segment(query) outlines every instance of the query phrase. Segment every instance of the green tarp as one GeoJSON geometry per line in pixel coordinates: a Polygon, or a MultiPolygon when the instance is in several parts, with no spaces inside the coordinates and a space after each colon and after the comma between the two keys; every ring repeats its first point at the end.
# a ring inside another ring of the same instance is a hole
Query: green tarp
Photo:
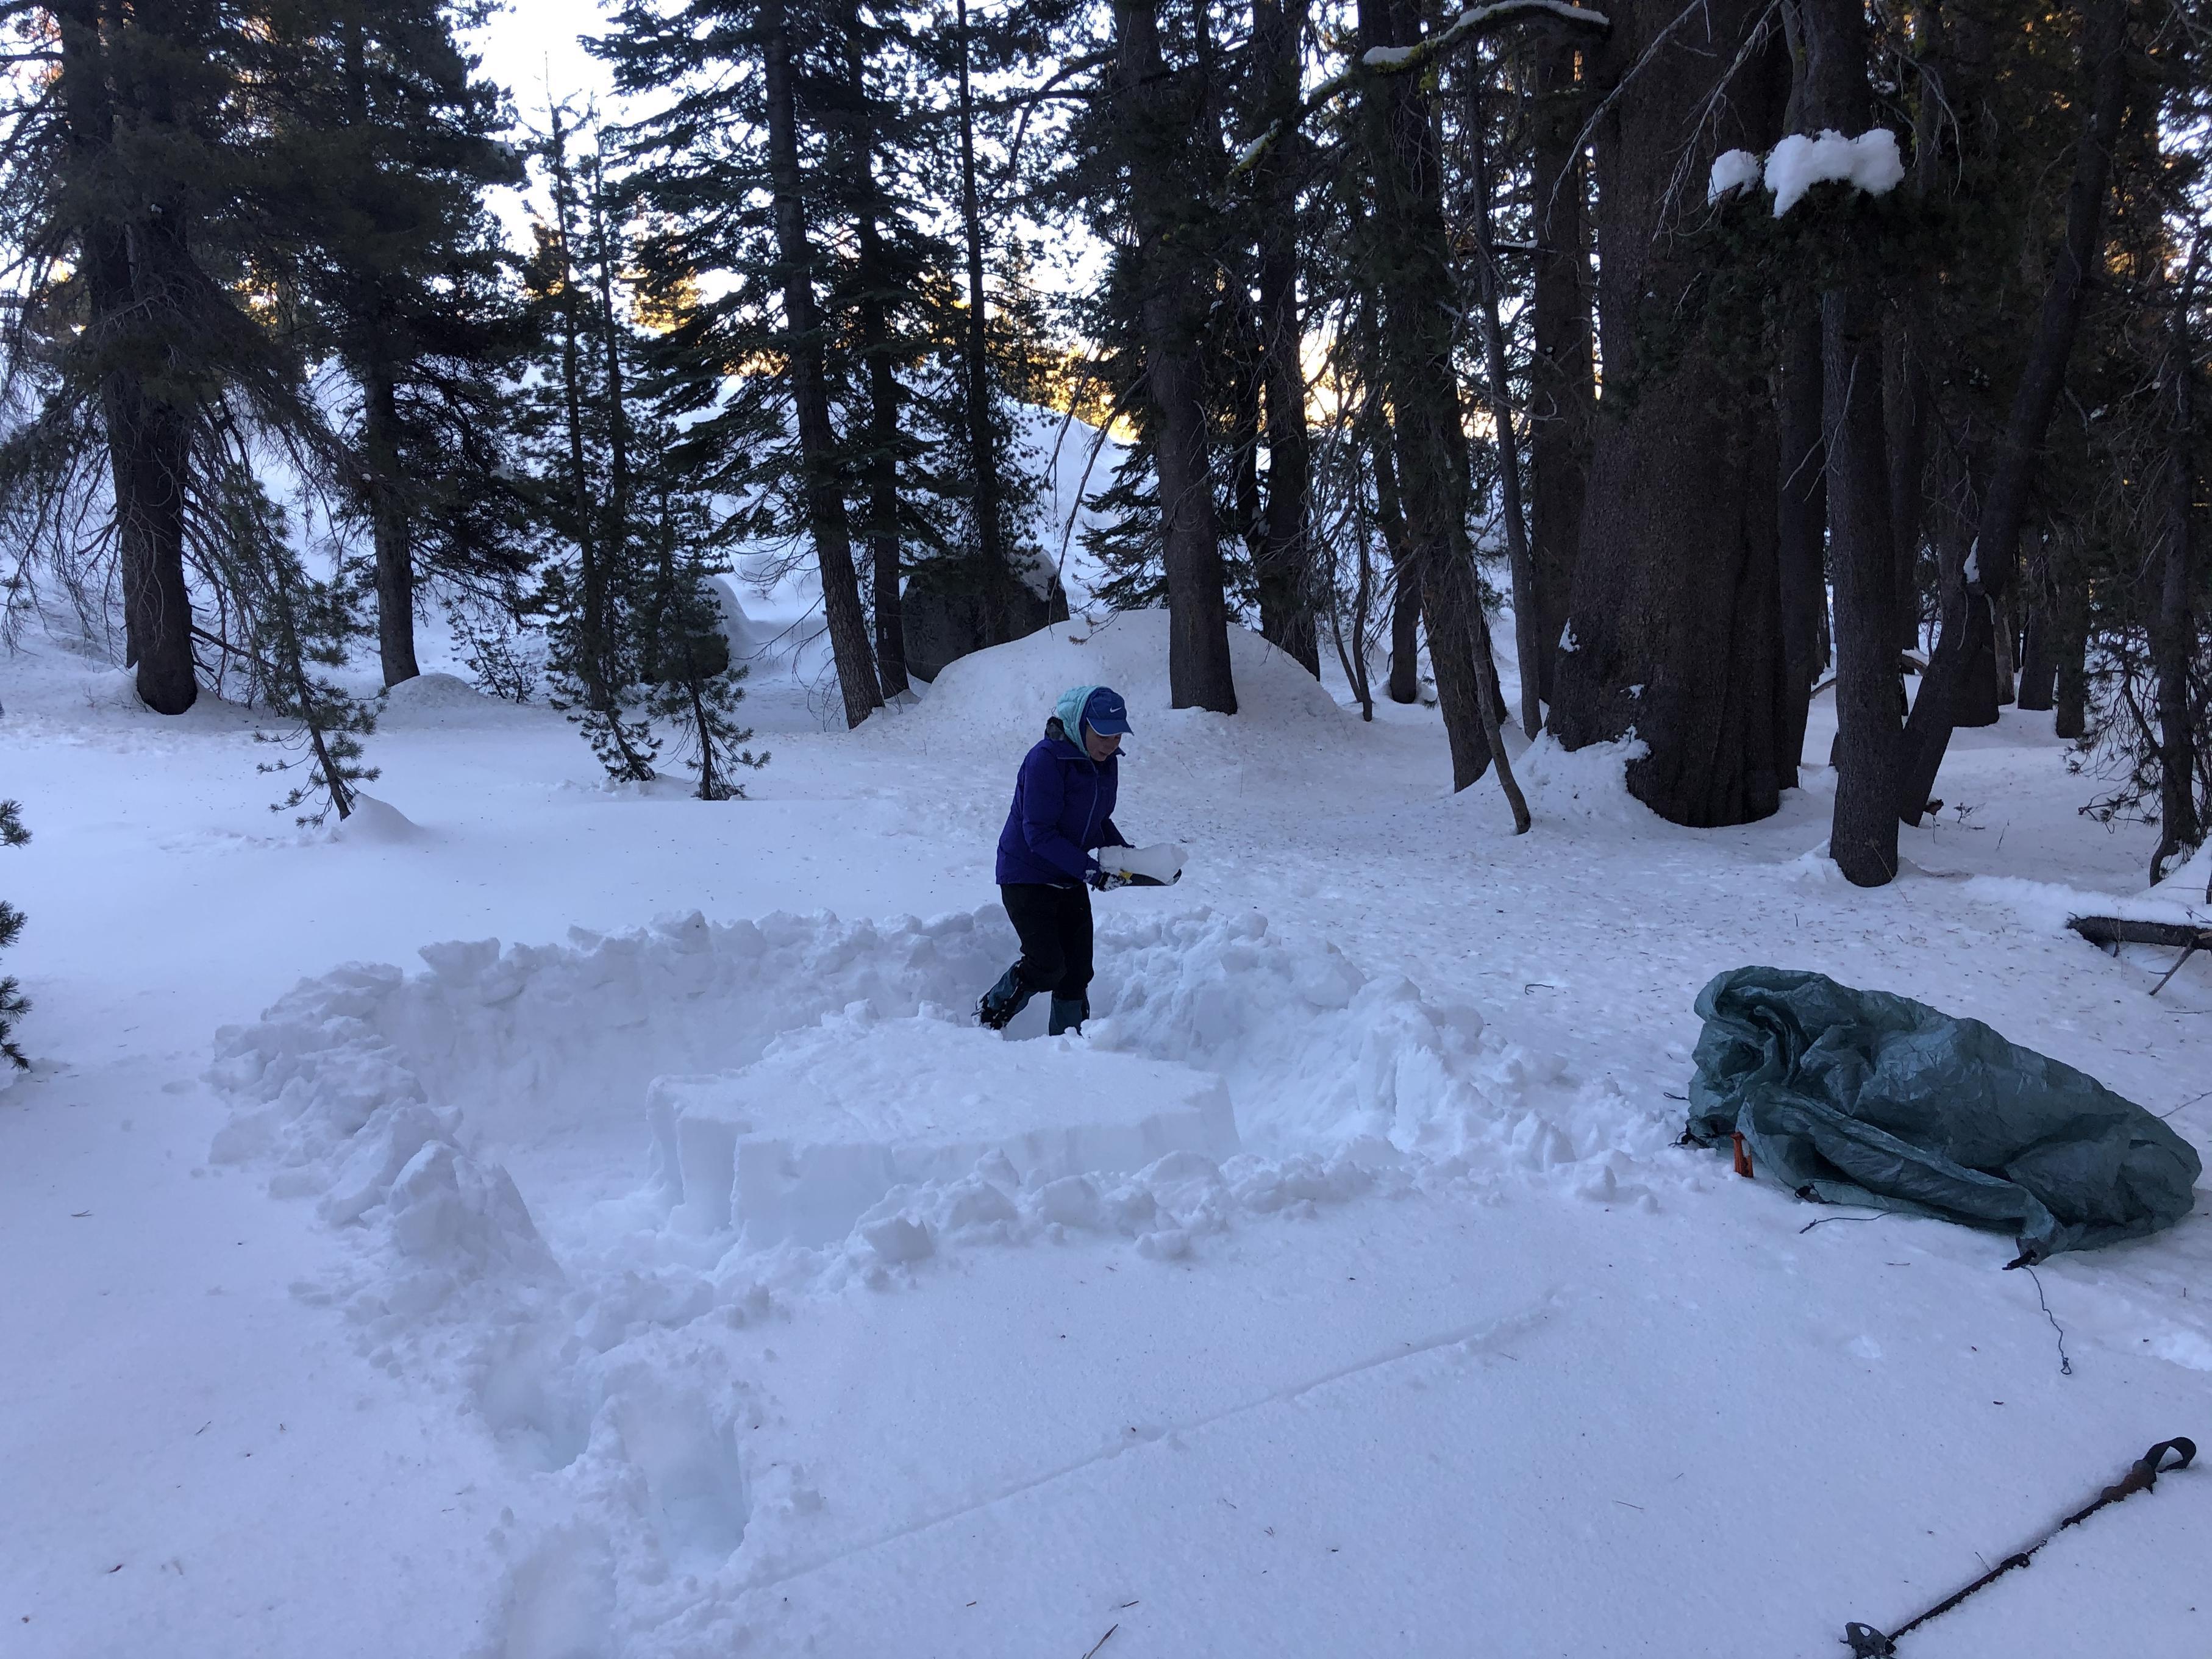
{"type": "Polygon", "coordinates": [[[1741,1133],[1759,1176],[1773,1178],[1808,1198],[1929,1215],[2014,1235],[2025,1261],[2147,1234],[2172,1224],[2191,1210],[2199,1155],[2164,1122],[2081,1072],[2008,1042],[1981,1021],[1951,1017],[1899,995],[1850,988],[1812,972],[1749,966],[1717,975],[1695,1004],[1705,1024],[1694,1054],[1688,1133],[1708,1143],[1741,1133]]]}

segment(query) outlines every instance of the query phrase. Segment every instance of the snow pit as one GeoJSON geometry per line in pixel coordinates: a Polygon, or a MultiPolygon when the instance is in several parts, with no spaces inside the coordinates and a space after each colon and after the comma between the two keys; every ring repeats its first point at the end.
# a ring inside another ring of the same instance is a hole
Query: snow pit
{"type": "Polygon", "coordinates": [[[742,1246],[755,1250],[787,1241],[811,1247],[835,1243],[895,1187],[957,1181],[992,1152],[1004,1156],[1025,1187],[1093,1172],[1130,1173],[1178,1151],[1223,1160],[1239,1150],[1229,1097],[1218,1076],[1178,1065],[1091,1050],[1079,1040],[1013,1042],[926,1016],[882,1022],[860,1010],[778,1038],[753,1066],[714,1076],[659,1078],[648,1099],[661,1176],[674,1202],[671,1225],[709,1236],[736,1229],[742,1246]]]}
{"type": "MultiPolygon", "coordinates": [[[[581,1297],[568,1315],[609,1340],[636,1322],[689,1319],[750,1283],[749,1257],[823,1283],[934,1255],[939,1240],[1019,1243],[1066,1230],[1121,1235],[1158,1255],[1246,1216],[1350,1196],[1407,1158],[1445,1174],[1519,1181],[1619,1152],[1641,1156],[1672,1139],[1672,1115],[1492,1034],[1473,1006],[1432,1000],[1398,975],[1369,975],[1326,941],[1272,931],[1264,915],[1193,909],[1103,922],[1085,1039],[1067,1041],[986,1035],[957,1016],[1016,953],[1012,930],[998,907],[929,919],[845,922],[826,913],[712,924],[694,913],[613,936],[574,930],[566,945],[460,941],[422,947],[427,972],[354,963],[296,987],[253,1024],[220,1032],[212,1080],[234,1103],[211,1158],[268,1167],[274,1194],[318,1199],[321,1218],[357,1243],[349,1284],[331,1291],[380,1340],[410,1321],[538,1318],[549,1296],[581,1297]]],[[[548,1444],[576,1440],[551,1409],[519,1414],[548,1444]]]]}

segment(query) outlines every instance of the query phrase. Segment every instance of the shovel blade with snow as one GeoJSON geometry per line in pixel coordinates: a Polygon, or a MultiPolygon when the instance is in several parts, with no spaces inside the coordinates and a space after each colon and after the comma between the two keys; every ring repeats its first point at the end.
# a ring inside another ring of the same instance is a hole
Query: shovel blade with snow
{"type": "Polygon", "coordinates": [[[1121,884],[1136,885],[1169,885],[1179,882],[1184,860],[1184,850],[1180,845],[1164,843],[1141,848],[1122,847],[1098,848],[1095,854],[1103,871],[1110,878],[1118,878],[1121,884]]]}

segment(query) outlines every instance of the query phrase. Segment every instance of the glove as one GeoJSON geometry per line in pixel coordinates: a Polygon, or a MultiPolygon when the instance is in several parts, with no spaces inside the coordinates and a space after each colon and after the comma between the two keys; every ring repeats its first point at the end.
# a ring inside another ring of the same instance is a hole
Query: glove
{"type": "Polygon", "coordinates": [[[1127,877],[1118,872],[1109,872],[1100,868],[1092,872],[1087,878],[1089,884],[1095,890],[1109,891],[1131,884],[1127,877]]]}

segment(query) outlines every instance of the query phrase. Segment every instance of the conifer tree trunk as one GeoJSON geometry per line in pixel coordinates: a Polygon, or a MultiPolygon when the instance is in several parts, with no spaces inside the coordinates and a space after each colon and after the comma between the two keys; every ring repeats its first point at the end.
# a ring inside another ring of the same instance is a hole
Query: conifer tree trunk
{"type": "MultiPolygon", "coordinates": [[[[898,480],[900,386],[891,356],[883,295],[890,281],[880,227],[881,198],[875,178],[874,153],[878,139],[867,84],[865,61],[855,27],[847,35],[848,89],[858,127],[854,166],[859,251],[859,311],[869,389],[868,507],[865,530],[871,553],[876,665],[884,697],[897,697],[910,690],[905,659],[898,480]]],[[[962,0],[963,160],[968,190],[972,191],[972,146],[968,128],[965,9],[962,0]]],[[[973,281],[980,273],[971,266],[971,319],[981,289],[973,281]]]]}
{"type": "Polygon", "coordinates": [[[1826,471],[1821,444],[1824,383],[1820,319],[1814,313],[1793,323],[1784,331],[1778,388],[1780,447],[1778,507],[1779,587],[1784,657],[1784,726],[1778,772],[1784,787],[1795,787],[1802,762],[1811,695],[1822,665],[1822,635],[1827,603],[1826,574],[1826,471]]]}
{"type": "Polygon", "coordinates": [[[1537,581],[1523,512],[1518,436],[1512,414],[1508,367],[1499,303],[1500,280],[1492,220],[1493,195],[1485,79],[1477,47],[1470,46],[1467,63],[1468,118],[1475,147],[1474,228],[1477,242],[1477,284],[1489,399],[1498,459],[1501,496],[1516,625],[1523,733],[1532,740],[1542,731],[1541,703],[1538,688],[1540,626],[1537,581]]]}
{"type": "MultiPolygon", "coordinates": [[[[100,404],[110,458],[124,602],[126,661],[136,669],[136,690],[149,708],[167,715],[185,713],[197,699],[190,601],[184,577],[185,507],[190,458],[189,415],[148,385],[148,367],[161,358],[160,332],[179,324],[168,286],[184,276],[185,216],[172,204],[150,204],[135,211],[104,191],[88,201],[77,229],[88,303],[86,343],[100,367],[100,404]]],[[[159,6],[104,24],[98,0],[64,0],[52,8],[61,41],[61,96],[73,158],[88,175],[99,171],[112,153],[120,100],[137,127],[158,129],[174,118],[166,88],[141,40],[137,76],[126,84],[112,69],[105,30],[155,33],[167,15],[159,6]]]]}
{"type": "MultiPolygon", "coordinates": [[[[1307,416],[1298,287],[1300,260],[1297,191],[1291,173],[1297,147],[1279,143],[1255,170],[1260,245],[1258,283],[1264,368],[1265,432],[1269,462],[1264,530],[1256,561],[1262,635],[1317,676],[1319,658],[1312,595],[1315,555],[1310,542],[1310,442],[1307,416]]],[[[1299,94],[1300,42],[1306,25],[1308,0],[1253,0],[1253,51],[1267,85],[1264,118],[1276,120],[1296,110],[1299,94]]]]}
{"type": "MultiPolygon", "coordinates": [[[[386,688],[419,676],[414,629],[414,580],[410,527],[402,494],[404,484],[398,459],[398,424],[393,373],[374,272],[355,271],[355,279],[364,290],[366,337],[362,340],[363,484],[368,501],[373,545],[380,666],[386,688]]],[[[348,11],[340,20],[348,114],[353,125],[366,129],[371,118],[361,15],[348,11]]]]}
{"type": "Polygon", "coordinates": [[[769,0],[762,7],[763,88],[767,107],[774,218],[787,337],[786,352],[805,482],[808,527],[816,550],[827,625],[848,728],[860,724],[882,700],[854,561],[847,507],[838,475],[836,433],[829,404],[824,349],[813,285],[815,258],[808,230],[798,144],[796,91],[787,12],[782,0],[769,0]]]}
{"type": "Polygon", "coordinates": [[[2055,657],[2054,733],[2069,742],[2081,739],[2087,732],[2087,653],[2090,615],[2088,585],[2082,566],[2082,550],[2070,544],[2062,550],[2054,577],[2057,596],[2054,610],[2055,657]]]}
{"type": "Polygon", "coordinates": [[[2171,861],[2194,848],[2205,837],[2196,800],[2197,735],[2191,721],[2190,667],[2197,637],[2192,603],[2197,584],[2194,347],[2188,318],[2205,243],[2201,233],[2194,245],[2169,319],[2169,347],[2166,364],[2168,419],[2164,533],[2159,564],[2160,592],[2151,630],[2151,647],[2159,712],[2160,842],[2151,861],[2151,881],[2162,880],[2171,861]]]}
{"type": "Polygon", "coordinates": [[[1139,271],[1139,328],[1148,396],[1158,418],[1155,451],[1170,623],[1170,668],[1171,705],[1233,714],[1237,708],[1228,648],[1226,611],[1199,339],[1207,309],[1205,204],[1194,201],[1190,165],[1191,93],[1162,64],[1155,0],[1115,0],[1121,129],[1139,271]]]}
{"type": "Polygon", "coordinates": [[[1407,535],[1393,455],[1394,443],[1378,398],[1372,400],[1362,417],[1366,428],[1364,439],[1375,478],[1377,524],[1392,562],[1394,588],[1391,615],[1391,641],[1387,695],[1400,705],[1411,705],[1418,700],[1420,606],[1419,577],[1408,556],[1407,535]]]}
{"type": "MultiPolygon", "coordinates": [[[[1361,134],[1374,185],[1372,235],[1381,313],[1377,360],[1394,420],[1400,500],[1405,516],[1409,565],[1418,579],[1419,602],[1451,757],[1455,790],[1481,778],[1494,757],[1483,713],[1490,672],[1479,586],[1467,526],[1468,484],[1454,351],[1456,305],[1440,197],[1440,164],[1426,96],[1415,76],[1371,76],[1362,88],[1361,134]]],[[[1406,46],[1419,39],[1417,12],[1408,0],[1359,0],[1359,50],[1406,46]]]]}
{"type": "Polygon", "coordinates": [[[1536,62],[1533,158],[1537,251],[1531,288],[1534,353],[1530,365],[1531,550],[1538,621],[1535,671],[1539,694],[1547,703],[1553,699],[1559,644],[1566,626],[1578,552],[1596,407],[1586,172],[1577,139],[1587,114],[1576,70],[1580,48],[1563,36],[1541,42],[1536,62]]]}
{"type": "Polygon", "coordinates": [[[2056,668],[2054,628],[2045,532],[2030,530],[2025,561],[2025,610],[2018,701],[2022,711],[2049,712],[2054,708],[2056,668]]]}
{"type": "MultiPolygon", "coordinates": [[[[1882,339],[1872,271],[1843,260],[1835,282],[1820,295],[1824,382],[1823,409],[1832,565],[1836,594],[1837,790],[1832,823],[1830,854],[1847,880],[1863,888],[1887,884],[1898,872],[1898,820],[1893,809],[1903,713],[1896,664],[1896,550],[1892,532],[1882,385],[1882,339]]],[[[1805,0],[1802,10],[1810,59],[1802,114],[1809,132],[1832,129],[1855,137],[1870,125],[1863,0],[1805,0]]]]}
{"type": "MultiPolygon", "coordinates": [[[[1917,591],[1919,553],[1925,527],[1925,485],[1929,401],[1925,359],[1934,302],[1932,277],[1924,270],[1915,276],[1899,314],[1891,319],[1885,331],[1884,390],[1891,526],[1896,562],[1893,580],[1898,608],[1896,644],[1899,652],[1915,651],[1920,647],[1917,591]]],[[[1938,179],[1948,38],[1942,6],[1934,0],[1923,0],[1912,8],[1912,41],[1922,84],[1915,125],[1914,163],[1909,186],[1916,201],[1924,200],[1938,179]]]]}
{"type": "Polygon", "coordinates": [[[380,667],[387,689],[420,674],[415,643],[414,617],[415,602],[410,529],[401,495],[398,451],[396,395],[390,364],[377,343],[372,343],[363,384],[363,469],[371,519],[380,667]]]}
{"type": "Polygon", "coordinates": [[[1003,643],[1014,636],[1016,576],[1010,566],[1005,542],[996,428],[993,417],[982,228],[974,138],[974,106],[970,79],[970,37],[966,0],[957,0],[956,17],[959,38],[958,91],[962,210],[965,245],[968,306],[963,339],[963,386],[969,454],[974,469],[973,499],[983,587],[981,609],[986,644],[1003,643]]]}
{"type": "Polygon", "coordinates": [[[2002,707],[2013,705],[2016,700],[2014,683],[2014,631],[2009,612],[2013,578],[2007,578],[2007,599],[1992,604],[1992,638],[1996,705],[2002,707]]]}
{"type": "Polygon", "coordinates": [[[1693,31],[1672,28],[1680,9],[1644,0],[1608,9],[1613,25],[1598,54],[1597,87],[1615,86],[1633,68],[1636,80],[1598,121],[1595,133],[1599,210],[1599,306],[1606,394],[1600,405],[1572,599],[1570,642],[1562,647],[1549,729],[1570,749],[1635,734],[1649,751],[1627,765],[1629,790],[1669,821],[1700,828],[1753,822],[1778,810],[1784,770],[1784,680],[1777,520],[1778,445],[1771,397],[1749,396],[1701,351],[1654,363],[1642,343],[1648,331],[1662,330],[1707,271],[1672,231],[1668,204],[1686,133],[1698,133],[1686,176],[1700,179],[1718,148],[1766,148],[1781,118],[1762,67],[1716,88],[1729,60],[1705,43],[1743,40],[1757,9],[1747,0],[1712,0],[1693,31]]]}
{"type": "Polygon", "coordinates": [[[1954,630],[1947,621],[1911,715],[1897,810],[1906,823],[1917,823],[1935,783],[1950,737],[1992,641],[1991,599],[2002,597],[2015,558],[2034,467],[2058,398],[2104,238],[2105,199],[2126,94],[2129,0],[2091,0],[2082,34],[2080,64],[2083,126],[2069,188],[2065,236],[2051,277],[1980,513],[1978,532],[1968,567],[1963,626],[1954,630]]]}

